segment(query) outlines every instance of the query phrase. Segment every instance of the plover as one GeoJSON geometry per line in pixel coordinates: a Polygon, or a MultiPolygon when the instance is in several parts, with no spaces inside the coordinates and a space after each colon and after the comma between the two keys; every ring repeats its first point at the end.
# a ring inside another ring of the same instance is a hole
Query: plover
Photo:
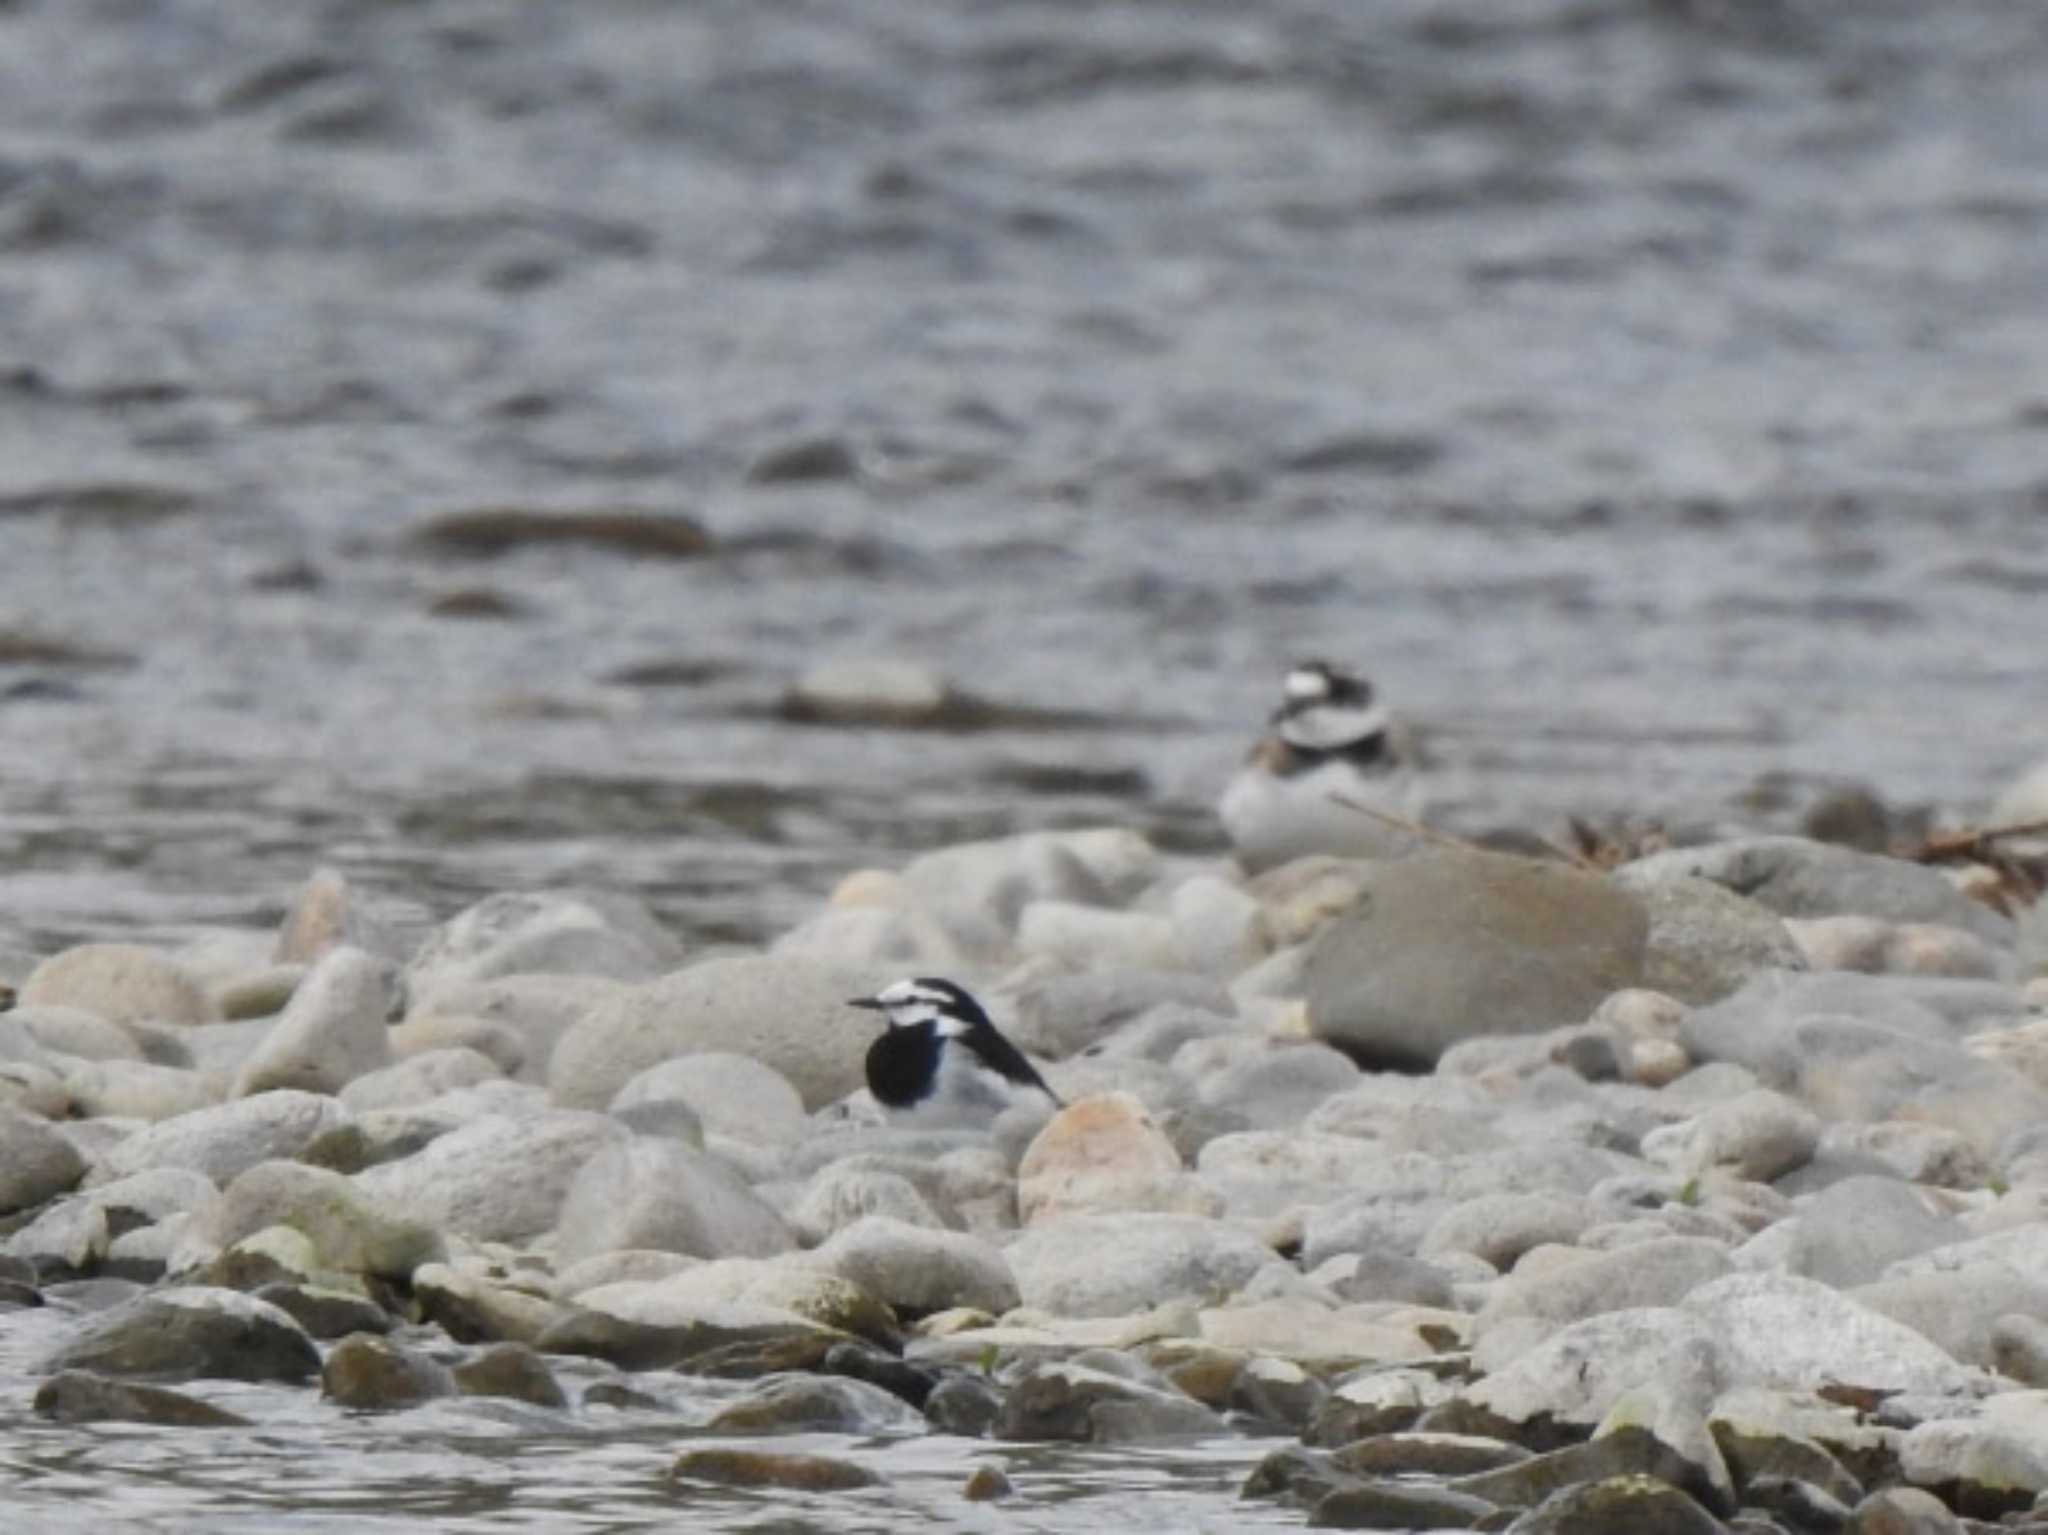
{"type": "Polygon", "coordinates": [[[865,1055],[868,1088],[894,1122],[930,1127],[984,1127],[1013,1102],[1037,1101],[1052,1109],[1065,1106],[1021,1052],[997,1030],[979,1003],[963,988],[939,977],[900,980],[871,997],[852,998],[849,1005],[885,1013],[889,1025],[865,1055]]]}
{"type": "Polygon", "coordinates": [[[1414,760],[1401,727],[1376,700],[1370,682],[1320,659],[1300,662],[1285,675],[1282,703],[1269,719],[1270,729],[1226,788],[1217,810],[1240,863],[1253,873],[1314,852],[1356,857],[1397,857],[1414,849],[1414,835],[1343,803],[1349,801],[1407,821],[1419,821],[1424,802],[1414,760]]]}

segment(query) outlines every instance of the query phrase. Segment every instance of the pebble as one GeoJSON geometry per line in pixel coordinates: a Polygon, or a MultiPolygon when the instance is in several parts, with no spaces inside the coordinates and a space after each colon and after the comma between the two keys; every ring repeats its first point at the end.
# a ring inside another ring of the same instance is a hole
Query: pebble
{"type": "Polygon", "coordinates": [[[407,968],[407,984],[413,995],[431,999],[452,986],[526,974],[593,976],[628,982],[646,981],[669,972],[683,961],[683,951],[642,902],[617,892],[572,889],[537,893],[502,893],[484,898],[429,934],[407,968]]]}
{"type": "Polygon", "coordinates": [[[986,1502],[999,1500],[1012,1496],[1015,1490],[1010,1478],[998,1467],[982,1463],[969,1473],[962,1487],[961,1496],[968,1502],[986,1502]]]}
{"type": "Polygon", "coordinates": [[[603,1110],[634,1075],[677,1056],[702,1052],[745,1053],[773,1069],[796,1088],[808,1112],[835,1102],[864,1085],[864,1058],[873,1034],[845,1004],[848,997],[870,994],[897,977],[884,974],[856,975],[795,957],[734,956],[707,960],[597,1004],[564,1033],[551,1058],[547,1077],[552,1099],[559,1107],[603,1110]]]}
{"type": "Polygon", "coordinates": [[[868,1216],[839,1231],[815,1252],[815,1261],[829,1271],[850,1280],[904,1314],[916,1315],[964,1305],[999,1314],[1017,1305],[1023,1297],[1007,1254],[977,1237],[908,1224],[880,1216],[868,1216]]]}
{"type": "Polygon", "coordinates": [[[1105,1093],[1078,1100],[1053,1118],[1031,1143],[1017,1169],[1018,1218],[1027,1226],[1064,1215],[1141,1210],[1210,1215],[1220,1212],[1221,1200],[1184,1169],[1178,1150],[1152,1121],[1138,1099],[1128,1093],[1105,1093]]]}
{"type": "Polygon", "coordinates": [[[336,1094],[358,1077],[390,1064],[387,1023],[396,996],[394,972],[385,962],[358,948],[340,946],[330,949],[311,969],[278,1019],[237,1073],[232,1096],[244,1097],[279,1088],[336,1094]]]}
{"type": "Polygon", "coordinates": [[[75,1007],[118,1025],[133,1023],[181,1026],[210,1022],[217,1014],[202,984],[188,971],[157,951],[130,944],[90,943],[70,948],[39,963],[19,989],[17,1005],[25,1009],[48,1005],[75,1007]]]}
{"type": "Polygon", "coordinates": [[[204,1174],[221,1185],[260,1162],[297,1156],[319,1136],[345,1121],[347,1112],[331,1097],[294,1090],[275,1090],[252,1097],[192,1110],[160,1121],[118,1143],[105,1157],[106,1174],[115,1178],[162,1167],[187,1168],[204,1174]]]}
{"type": "Polygon", "coordinates": [[[698,1052],[670,1058],[636,1075],[620,1088],[608,1108],[614,1116],[651,1104],[671,1102],[686,1106],[706,1133],[767,1145],[784,1145],[800,1139],[808,1123],[802,1098],[782,1075],[750,1055],[728,1052],[698,1052]]]}
{"type": "Polygon", "coordinates": [[[39,1116],[0,1107],[0,1216],[33,1208],[75,1186],[86,1172],[86,1162],[73,1145],[39,1116]]]}
{"type": "Polygon", "coordinates": [[[488,1114],[432,1140],[412,1154],[374,1166],[356,1175],[356,1185],[402,1217],[447,1233],[487,1241],[526,1241],[554,1229],[574,1178],[600,1149],[632,1139],[625,1127],[599,1114],[545,1110],[512,1114],[488,1114]]]}
{"type": "Polygon", "coordinates": [[[718,1158],[675,1140],[641,1136],[603,1146],[586,1157],[564,1194],[555,1233],[557,1260],[570,1264],[611,1250],[644,1249],[675,1251],[703,1257],[765,1256],[793,1249],[796,1240],[779,1214],[755,1195],[731,1169],[718,1158]]]}
{"type": "MultiPolygon", "coordinates": [[[[339,879],[316,877],[287,926],[293,938],[223,932],[179,954],[88,944],[40,965],[56,995],[0,1020],[0,1266],[11,1328],[69,1318],[44,1357],[50,1413],[186,1413],[120,1396],[122,1377],[308,1380],[323,1370],[332,1405],[392,1410],[465,1392],[563,1410],[553,1353],[678,1373],[638,1410],[662,1407],[698,1372],[739,1379],[690,1409],[721,1432],[947,1433],[1069,1443],[1142,1445],[1253,1430],[1300,1436],[1250,1480],[1315,1520],[1547,1529],[1941,1528],[2034,1506],[2048,1433],[2048,1049],[2005,922],[1919,866],[1774,838],[1642,859],[1614,875],[1434,849],[1396,866],[1311,859],[1243,881],[1218,863],[1164,858],[1128,832],[1088,830],[970,843],[857,877],[767,953],[685,958],[643,908],[593,891],[487,898],[434,931],[407,968],[407,1019],[394,1029],[389,946],[339,879]],[[873,1026],[844,1001],[932,961],[969,982],[1070,1101],[1061,1114],[936,1135],[849,1118],[873,1026]]],[[[864,1466],[697,1445],[676,1481],[824,1487],[864,1466]]]]}

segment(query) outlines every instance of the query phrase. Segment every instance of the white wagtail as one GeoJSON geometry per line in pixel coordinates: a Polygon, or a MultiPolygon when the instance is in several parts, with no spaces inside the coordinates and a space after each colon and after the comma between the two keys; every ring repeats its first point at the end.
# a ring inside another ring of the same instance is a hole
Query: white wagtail
{"type": "Polygon", "coordinates": [[[984,1127],[1013,1102],[1033,1100],[1055,1109],[1065,1106],[1021,1052],[997,1030],[979,1003],[966,990],[942,978],[899,980],[872,997],[850,999],[850,1006],[884,1012],[889,1026],[867,1051],[865,1066],[868,1088],[894,1122],[929,1127],[984,1127]]]}
{"type": "Polygon", "coordinates": [[[1226,788],[1218,812],[1240,863],[1253,873],[1314,852],[1360,857],[1397,856],[1413,848],[1413,836],[1352,807],[1357,804],[1407,821],[1419,820],[1423,807],[1415,760],[1400,726],[1376,700],[1369,681],[1321,660],[1300,662],[1285,675],[1282,703],[1269,719],[1270,728],[1226,788]]]}

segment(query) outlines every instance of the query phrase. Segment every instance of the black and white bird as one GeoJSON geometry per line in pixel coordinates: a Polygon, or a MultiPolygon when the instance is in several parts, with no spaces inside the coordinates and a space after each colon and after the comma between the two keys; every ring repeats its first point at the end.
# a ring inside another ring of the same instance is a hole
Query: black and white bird
{"type": "Polygon", "coordinates": [[[895,1122],[935,1128],[983,1128],[1011,1104],[1029,1101],[1053,1110],[1065,1106],[1021,1052],[997,1030],[980,1004],[963,988],[939,977],[900,980],[871,997],[851,999],[850,1006],[884,1012],[889,1026],[867,1051],[865,1066],[868,1089],[895,1122]]]}
{"type": "Polygon", "coordinates": [[[1414,835],[1354,808],[1359,805],[1403,821],[1419,821],[1425,804],[1414,754],[1399,723],[1380,705],[1367,679],[1321,660],[1297,663],[1284,677],[1282,702],[1269,719],[1269,729],[1226,788],[1217,810],[1240,863],[1253,873],[1315,852],[1354,857],[1398,857],[1414,849],[1414,835]]]}

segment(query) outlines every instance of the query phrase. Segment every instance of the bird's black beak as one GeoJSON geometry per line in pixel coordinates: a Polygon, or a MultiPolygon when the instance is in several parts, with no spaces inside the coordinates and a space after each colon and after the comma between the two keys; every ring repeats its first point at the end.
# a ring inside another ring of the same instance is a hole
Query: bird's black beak
{"type": "Polygon", "coordinates": [[[848,998],[847,1005],[858,1008],[875,1011],[886,1011],[886,1005],[877,998],[872,997],[848,998]]]}

